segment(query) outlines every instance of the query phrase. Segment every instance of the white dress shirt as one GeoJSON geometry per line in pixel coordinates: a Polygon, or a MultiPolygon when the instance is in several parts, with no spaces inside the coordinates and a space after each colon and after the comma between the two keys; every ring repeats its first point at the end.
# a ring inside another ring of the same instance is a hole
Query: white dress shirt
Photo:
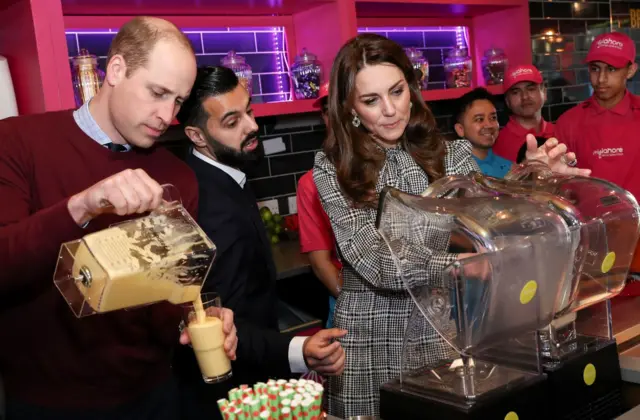
{"type": "MultiPolygon", "coordinates": [[[[304,373],[308,371],[304,358],[303,351],[303,347],[305,340],[309,337],[294,337],[289,344],[288,357],[291,371],[295,373],[304,373]]],[[[235,180],[242,189],[246,182],[246,174],[235,168],[220,163],[194,149],[193,151],[193,155],[207,163],[218,168],[228,174],[231,178],[235,180]]]]}

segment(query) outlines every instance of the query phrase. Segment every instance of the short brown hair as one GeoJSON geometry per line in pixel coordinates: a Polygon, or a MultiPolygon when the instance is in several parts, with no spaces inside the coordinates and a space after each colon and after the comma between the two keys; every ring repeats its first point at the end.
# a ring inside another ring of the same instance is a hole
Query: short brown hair
{"type": "Polygon", "coordinates": [[[165,20],[158,18],[142,16],[138,16],[128,22],[122,26],[113,40],[110,46],[107,58],[107,65],[114,55],[121,55],[124,59],[127,66],[126,76],[129,77],[133,72],[147,63],[149,54],[158,41],[165,39],[176,41],[184,47],[193,52],[193,48],[187,37],[173,24],[165,20]]]}
{"type": "Polygon", "coordinates": [[[408,125],[400,141],[403,147],[426,173],[430,183],[444,176],[444,158],[446,151],[444,140],[439,134],[434,116],[422,98],[416,75],[409,59],[400,45],[393,41],[377,34],[361,34],[347,42],[338,53],[331,70],[329,100],[329,113],[330,129],[324,148],[329,161],[335,165],[339,184],[342,190],[355,206],[375,208],[378,201],[375,189],[385,158],[385,152],[376,146],[370,135],[362,126],[356,128],[352,124],[356,74],[366,66],[389,63],[394,65],[402,71],[409,87],[411,101],[413,105],[408,125]]]}

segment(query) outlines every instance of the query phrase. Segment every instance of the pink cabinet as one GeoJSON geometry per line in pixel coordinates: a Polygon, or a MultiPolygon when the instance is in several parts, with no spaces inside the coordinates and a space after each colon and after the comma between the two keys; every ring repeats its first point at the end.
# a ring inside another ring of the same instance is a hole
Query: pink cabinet
{"type": "MultiPolygon", "coordinates": [[[[375,31],[382,28],[433,28],[448,27],[465,28],[464,33],[473,62],[472,86],[484,85],[480,60],[487,48],[496,47],[503,49],[512,63],[531,63],[531,53],[527,0],[216,0],[40,0],[0,0],[0,54],[8,58],[14,81],[19,110],[22,115],[74,107],[69,60],[65,31],[117,30],[124,22],[136,15],[153,15],[169,19],[182,29],[195,28],[246,28],[250,31],[259,28],[282,28],[284,48],[280,78],[287,78],[286,70],[303,47],[313,52],[324,67],[324,78],[328,77],[333,59],[341,45],[365,28],[375,31]]],[[[255,111],[258,116],[311,112],[313,100],[293,100],[288,91],[278,96],[256,100],[255,111]]],[[[443,89],[436,84],[423,92],[424,100],[438,100],[458,97],[469,89],[443,89]]],[[[501,94],[501,85],[489,87],[492,92],[501,94]]]]}

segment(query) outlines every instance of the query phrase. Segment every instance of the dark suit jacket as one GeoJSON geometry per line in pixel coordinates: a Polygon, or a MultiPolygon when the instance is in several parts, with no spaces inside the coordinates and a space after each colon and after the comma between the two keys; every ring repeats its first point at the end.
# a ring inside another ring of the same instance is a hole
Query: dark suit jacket
{"type": "Polygon", "coordinates": [[[183,345],[176,352],[175,369],[181,382],[190,384],[198,389],[191,391],[197,393],[217,411],[216,399],[226,396],[226,392],[233,387],[242,384],[252,385],[256,382],[265,381],[269,378],[286,378],[291,375],[287,351],[292,337],[279,333],[277,321],[276,272],[266,231],[261,219],[255,198],[246,184],[244,189],[228,174],[190,154],[186,161],[196,174],[199,186],[199,200],[198,223],[215,244],[216,254],[214,262],[203,288],[203,292],[215,292],[220,294],[223,306],[232,309],[238,333],[237,361],[232,363],[233,379],[215,386],[204,385],[192,349],[183,345]]]}

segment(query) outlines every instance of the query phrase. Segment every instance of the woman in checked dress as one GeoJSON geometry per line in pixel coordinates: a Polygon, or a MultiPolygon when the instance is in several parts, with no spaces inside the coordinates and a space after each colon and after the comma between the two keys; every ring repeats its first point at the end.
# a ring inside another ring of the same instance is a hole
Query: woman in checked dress
{"type": "MultiPolygon", "coordinates": [[[[375,227],[378,196],[384,186],[392,186],[410,194],[421,194],[431,182],[447,175],[464,174],[479,170],[471,155],[471,145],[465,140],[446,142],[437,134],[435,118],[422,98],[412,66],[400,45],[379,35],[363,33],[343,46],[335,59],[331,74],[329,100],[330,135],[325,145],[325,151],[317,154],[313,173],[323,206],[330,219],[344,265],[343,274],[344,285],[337,303],[334,319],[335,327],[349,330],[341,341],[346,353],[346,363],[343,375],[329,378],[328,413],[343,418],[359,415],[379,415],[379,389],[382,384],[399,376],[403,335],[414,305],[403,285],[387,247],[375,227]]],[[[419,249],[404,262],[425,273],[425,281],[437,281],[446,265],[471,254],[453,254],[448,252],[449,232],[428,231],[429,247],[419,249]]],[[[581,170],[567,167],[563,158],[574,159],[564,146],[551,139],[537,150],[534,137],[526,157],[544,160],[556,171],[582,174],[581,170]]],[[[446,355],[446,344],[431,328],[424,338],[427,361],[437,361],[446,355]]]]}

